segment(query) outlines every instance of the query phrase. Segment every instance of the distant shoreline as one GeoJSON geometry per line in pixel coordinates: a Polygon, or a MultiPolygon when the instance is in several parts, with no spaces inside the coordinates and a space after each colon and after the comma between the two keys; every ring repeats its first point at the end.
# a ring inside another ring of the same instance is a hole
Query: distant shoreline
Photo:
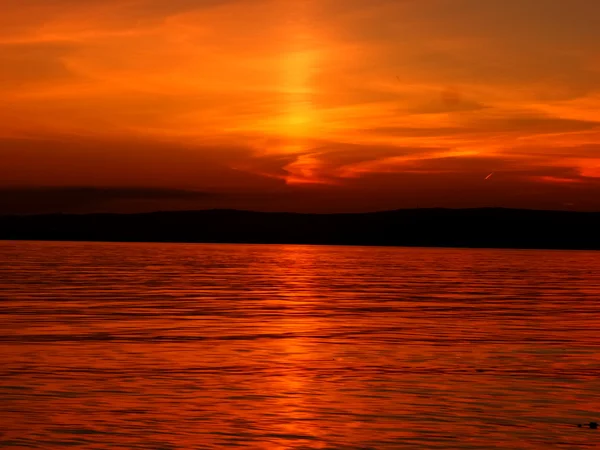
{"type": "Polygon", "coordinates": [[[493,208],[449,209],[436,208],[432,209],[409,209],[368,213],[316,214],[257,212],[234,210],[210,210],[159,212],[128,214],[107,213],[97,214],[70,214],[14,215],[0,216],[0,240],[127,242],[264,244],[360,245],[367,246],[528,249],[569,250],[600,250],[600,212],[575,212],[493,208]]]}

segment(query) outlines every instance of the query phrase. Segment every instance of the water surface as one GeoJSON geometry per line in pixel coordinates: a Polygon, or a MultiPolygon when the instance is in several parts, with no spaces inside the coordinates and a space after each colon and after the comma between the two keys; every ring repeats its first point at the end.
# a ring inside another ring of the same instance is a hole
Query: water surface
{"type": "Polygon", "coordinates": [[[299,449],[500,449],[599,448],[600,430],[578,429],[575,424],[600,419],[600,252],[380,248],[362,247],[80,243],[0,242],[0,448],[85,449],[204,449],[216,448],[299,449]]]}

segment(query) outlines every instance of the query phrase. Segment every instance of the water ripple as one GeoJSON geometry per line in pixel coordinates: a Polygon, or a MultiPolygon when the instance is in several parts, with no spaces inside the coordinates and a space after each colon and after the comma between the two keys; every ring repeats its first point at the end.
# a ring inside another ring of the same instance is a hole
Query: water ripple
{"type": "Polygon", "coordinates": [[[575,425],[600,420],[600,253],[584,252],[293,246],[2,242],[0,254],[0,448],[151,449],[216,449],[234,447],[246,449],[498,449],[598,448],[598,432],[575,425]]]}

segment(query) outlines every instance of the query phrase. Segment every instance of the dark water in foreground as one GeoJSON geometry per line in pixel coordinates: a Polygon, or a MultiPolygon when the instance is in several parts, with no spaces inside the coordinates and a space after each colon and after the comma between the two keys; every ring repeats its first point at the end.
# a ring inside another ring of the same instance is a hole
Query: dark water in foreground
{"type": "Polygon", "coordinates": [[[600,448],[600,430],[578,429],[574,424],[600,419],[600,253],[586,252],[271,246],[0,242],[0,448],[85,449],[186,449],[225,448],[290,449],[493,449],[600,448]]]}

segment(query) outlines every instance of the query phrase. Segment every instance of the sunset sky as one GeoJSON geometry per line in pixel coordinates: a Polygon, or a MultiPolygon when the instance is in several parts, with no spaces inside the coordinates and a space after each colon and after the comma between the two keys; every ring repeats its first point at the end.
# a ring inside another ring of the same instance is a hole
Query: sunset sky
{"type": "Polygon", "coordinates": [[[0,0],[0,213],[119,211],[221,208],[326,212],[379,210],[412,207],[464,207],[493,206],[600,211],[600,0],[0,0]]]}

